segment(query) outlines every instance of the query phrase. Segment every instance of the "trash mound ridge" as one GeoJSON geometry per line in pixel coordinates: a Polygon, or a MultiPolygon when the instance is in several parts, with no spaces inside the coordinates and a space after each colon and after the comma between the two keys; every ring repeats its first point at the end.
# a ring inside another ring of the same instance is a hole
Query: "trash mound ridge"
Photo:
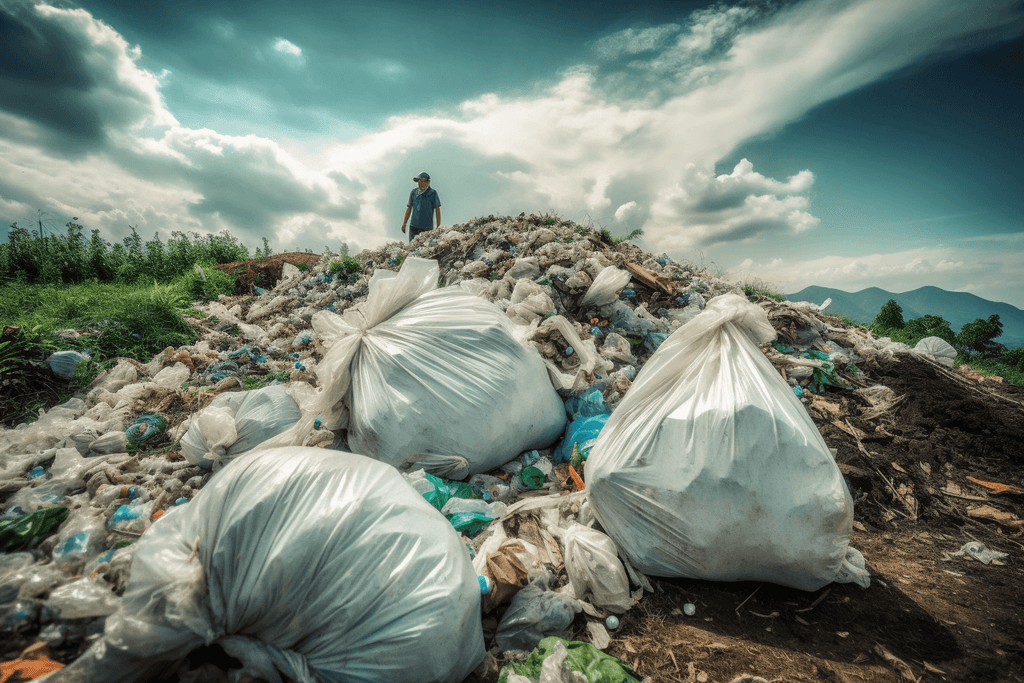
{"type": "MultiPolygon", "coordinates": [[[[317,333],[313,318],[323,310],[343,316],[366,308],[374,271],[400,271],[408,258],[436,260],[440,287],[458,287],[498,306],[525,344],[537,350],[571,418],[589,412],[584,403],[615,414],[643,367],[672,334],[725,294],[740,295],[762,308],[778,337],[758,348],[793,391],[827,444],[855,503],[851,544],[863,552],[872,581],[870,588],[835,583],[811,593],[766,583],[644,577],[626,565],[625,611],[613,613],[574,593],[566,530],[552,526],[551,509],[560,510],[563,522],[593,522],[586,498],[587,463],[583,441],[542,449],[516,468],[492,470],[488,484],[508,496],[498,517],[447,512],[480,574],[492,582],[481,606],[486,657],[467,681],[496,682],[503,666],[524,661],[528,653],[501,647],[496,640],[515,596],[529,587],[577,597],[581,608],[558,634],[616,657],[642,680],[717,681],[747,680],[902,681],[911,680],[1024,681],[1024,468],[1024,389],[937,360],[828,315],[826,307],[745,294],[741,285],[714,276],[700,266],[654,255],[569,220],[522,214],[516,217],[486,217],[420,234],[412,243],[391,243],[356,255],[359,270],[337,266],[315,254],[287,254],[217,267],[236,274],[238,294],[194,307],[198,314],[185,317],[203,336],[194,346],[170,347],[146,362],[126,359],[98,377],[86,393],[41,414],[37,421],[0,432],[0,663],[29,677],[72,663],[102,637],[107,620],[121,605],[140,538],[160,531],[160,517],[194,499],[218,473],[190,462],[187,437],[205,408],[238,403],[246,391],[279,390],[303,413],[325,385],[322,364],[336,342],[317,333]],[[551,587],[541,586],[509,547],[525,542],[550,574],[551,587]],[[518,473],[544,466],[528,488],[512,486],[518,473]],[[572,458],[558,463],[559,447],[572,458]]],[[[226,681],[239,662],[214,644],[168,664],[159,681],[226,681]]],[[[301,446],[347,451],[348,431],[325,423],[304,433],[301,446]]],[[[405,474],[417,491],[437,492],[423,475],[405,474]]],[[[594,566],[616,560],[592,549],[594,566]]]]}

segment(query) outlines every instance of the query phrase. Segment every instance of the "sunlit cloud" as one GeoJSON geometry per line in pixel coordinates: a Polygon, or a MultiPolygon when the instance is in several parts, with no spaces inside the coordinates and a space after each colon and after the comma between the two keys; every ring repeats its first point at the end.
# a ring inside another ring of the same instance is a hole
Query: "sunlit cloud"
{"type": "Polygon", "coordinates": [[[284,38],[278,38],[274,44],[274,49],[278,52],[296,57],[302,57],[303,53],[301,48],[284,38]]]}
{"type": "MultiPolygon", "coordinates": [[[[750,250],[774,240],[813,236],[821,225],[811,198],[817,169],[805,169],[787,178],[772,178],[757,169],[758,159],[744,159],[728,172],[716,173],[716,165],[746,140],[782,129],[823,103],[890,76],[906,67],[1017,35],[1022,24],[1017,1],[991,2],[979,13],[943,0],[865,0],[843,3],[811,0],[777,8],[717,5],[694,13],[684,22],[617,31],[592,43],[596,63],[565,67],[549,87],[474,96],[445,111],[418,112],[390,118],[378,129],[346,141],[300,152],[268,136],[238,136],[182,126],[162,100],[160,77],[140,66],[142,51],[86,11],[44,5],[1,8],[2,20],[39,40],[0,44],[0,208],[29,206],[66,207],[113,231],[129,220],[152,232],[195,226],[226,228],[255,245],[266,234],[278,247],[327,238],[373,247],[399,235],[399,224],[413,174],[428,170],[441,196],[446,223],[479,215],[551,210],[574,219],[592,218],[620,233],[643,227],[645,248],[677,255],[723,245],[750,250]]],[[[749,264],[790,280],[856,283],[883,276],[900,283],[923,277],[970,278],[980,260],[937,248],[926,252],[749,264]]],[[[222,93],[196,90],[197,98],[223,107],[267,109],[276,104],[227,85],[222,93]]],[[[386,83],[411,79],[411,67],[391,58],[373,58],[354,66],[386,83]]],[[[277,36],[257,50],[270,63],[303,64],[308,54],[292,41],[277,36]]],[[[232,24],[217,21],[213,26],[226,40],[236,34],[232,24]]],[[[1014,267],[998,258],[988,263],[997,272],[1014,267]]]]}

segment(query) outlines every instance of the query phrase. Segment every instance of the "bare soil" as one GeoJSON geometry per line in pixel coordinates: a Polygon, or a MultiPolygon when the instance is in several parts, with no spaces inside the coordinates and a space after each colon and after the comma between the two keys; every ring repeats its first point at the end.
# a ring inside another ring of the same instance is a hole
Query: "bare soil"
{"type": "Polygon", "coordinates": [[[237,274],[235,294],[252,294],[254,285],[269,289],[274,286],[281,277],[283,265],[287,263],[298,266],[301,264],[312,267],[322,259],[322,255],[308,252],[291,252],[289,253],[273,255],[263,259],[254,259],[217,265],[216,269],[229,274],[237,274]]]}

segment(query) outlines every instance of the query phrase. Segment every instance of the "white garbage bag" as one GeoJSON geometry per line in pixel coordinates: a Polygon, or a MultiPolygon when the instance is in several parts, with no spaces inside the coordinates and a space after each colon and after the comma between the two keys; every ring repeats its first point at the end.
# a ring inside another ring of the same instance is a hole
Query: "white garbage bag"
{"type": "Polygon", "coordinates": [[[597,518],[635,568],[648,575],[734,581],[749,580],[768,581],[812,592],[835,580],[854,581],[865,587],[870,579],[862,567],[855,566],[856,551],[848,547],[853,519],[853,502],[831,453],[803,406],[757,346],[776,337],[763,309],[736,295],[723,295],[710,300],[705,311],[671,335],[645,365],[593,446],[587,465],[587,489],[597,518]]]}
{"type": "Polygon", "coordinates": [[[391,681],[459,683],[481,662],[485,654],[480,613],[480,588],[470,558],[450,523],[409,486],[395,468],[362,456],[331,450],[297,447],[262,451],[230,463],[186,505],[173,508],[140,537],[121,607],[108,618],[103,637],[75,662],[54,674],[50,681],[147,681],[201,645],[217,643],[244,665],[231,680],[245,676],[302,683],[391,681]]]}
{"type": "Polygon", "coordinates": [[[957,354],[956,349],[946,341],[936,336],[932,336],[921,339],[913,348],[912,352],[927,358],[948,367],[953,367],[957,354]]]}
{"type": "Polygon", "coordinates": [[[517,457],[523,451],[544,448],[554,443],[565,429],[565,408],[548,380],[545,365],[538,351],[513,337],[514,326],[496,306],[456,286],[437,290],[438,262],[409,256],[398,273],[378,269],[371,279],[366,305],[347,309],[343,317],[323,310],[313,316],[312,325],[329,350],[315,371],[321,388],[297,426],[266,443],[266,447],[302,443],[318,415],[327,430],[347,429],[351,450],[386,462],[407,471],[423,468],[432,473],[458,471],[472,474],[488,471],[517,457]]]}
{"type": "Polygon", "coordinates": [[[196,415],[188,431],[182,438],[179,445],[182,454],[188,462],[210,469],[217,460],[222,465],[231,459],[251,450],[296,424],[301,416],[298,405],[288,394],[285,386],[273,385],[258,390],[220,394],[205,408],[196,415]]]}

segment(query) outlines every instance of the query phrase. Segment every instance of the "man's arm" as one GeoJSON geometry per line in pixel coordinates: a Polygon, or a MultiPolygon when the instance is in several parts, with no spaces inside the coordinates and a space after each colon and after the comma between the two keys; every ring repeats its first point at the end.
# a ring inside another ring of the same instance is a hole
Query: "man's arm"
{"type": "Polygon", "coordinates": [[[404,216],[401,228],[402,234],[406,233],[406,225],[410,216],[411,212],[411,206],[408,206],[404,216]]]}
{"type": "Polygon", "coordinates": [[[439,228],[441,225],[441,211],[439,206],[435,207],[436,225],[435,227],[439,228]]]}

